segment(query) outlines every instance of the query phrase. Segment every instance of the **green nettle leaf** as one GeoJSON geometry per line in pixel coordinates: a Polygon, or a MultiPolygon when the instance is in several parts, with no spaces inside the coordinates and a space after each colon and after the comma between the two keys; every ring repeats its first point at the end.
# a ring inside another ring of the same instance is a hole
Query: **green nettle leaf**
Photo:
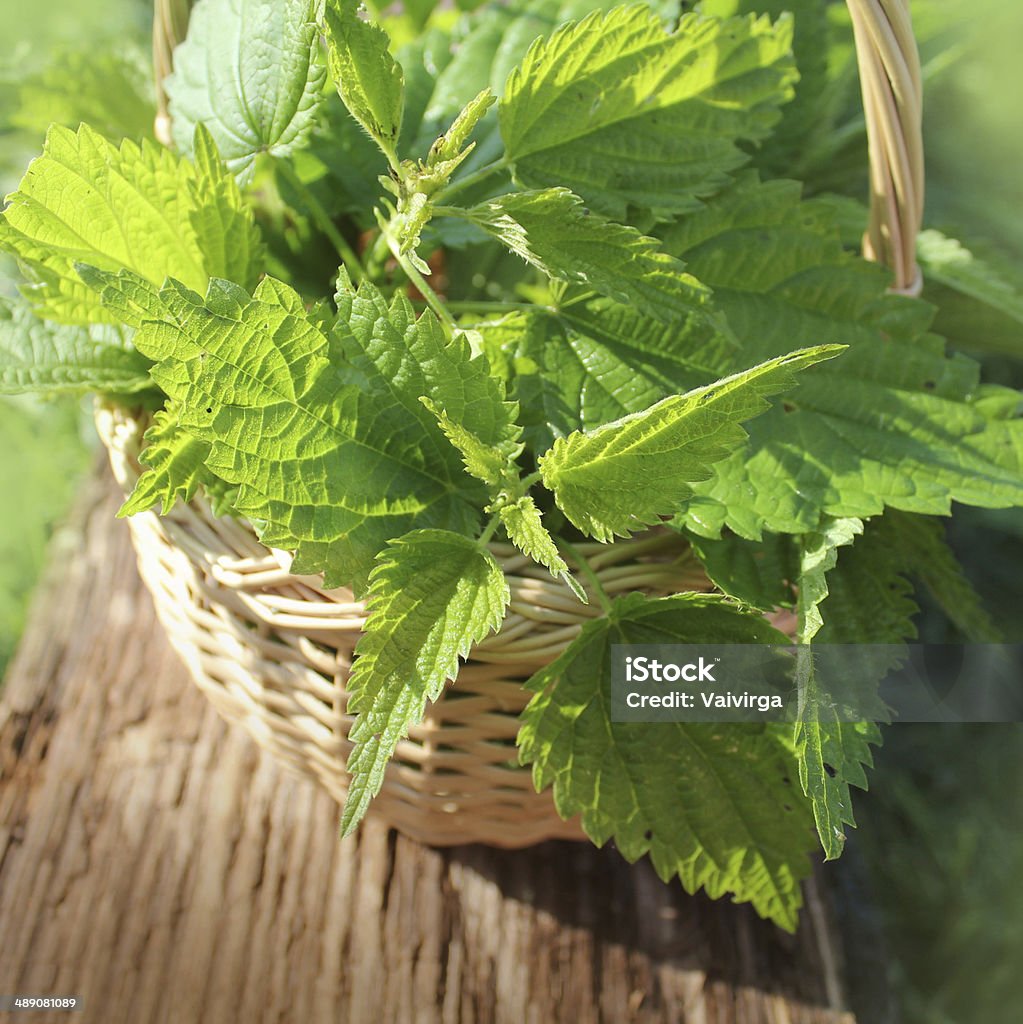
{"type": "Polygon", "coordinates": [[[1005,640],[984,607],[978,594],[966,576],[954,553],[945,539],[943,522],[936,519],[889,511],[881,522],[892,549],[900,552],[907,570],[920,581],[949,618],[972,643],[999,643],[1005,640]]]}
{"type": "Polygon", "coordinates": [[[1004,278],[996,269],[975,255],[958,240],[946,236],[936,230],[931,229],[920,232],[917,242],[917,256],[927,277],[991,307],[1023,325],[1023,294],[1017,284],[1004,278]]]}
{"type": "Polygon", "coordinates": [[[904,546],[903,537],[908,517],[890,513],[867,524],[862,537],[850,543],[861,528],[857,519],[828,521],[825,531],[804,538],[803,563],[807,573],[800,579],[800,594],[808,592],[801,613],[801,630],[818,644],[886,645],[863,651],[861,678],[836,680],[835,691],[849,696],[863,718],[854,722],[829,699],[831,689],[812,659],[812,646],[806,650],[799,666],[799,682],[805,702],[794,732],[794,749],[799,762],[801,783],[812,801],[822,845],[829,860],[840,855],[845,839],[843,825],[854,825],[850,786],[867,789],[866,768],[873,764],[870,747],[882,742],[878,724],[889,721],[888,709],[878,695],[878,682],[900,659],[900,644],[916,635],[913,617],[918,612],[906,574],[916,571],[920,553],[904,546]]]}
{"type": "Polygon", "coordinates": [[[366,631],[357,644],[352,674],[349,680],[349,712],[358,715],[348,738],[355,744],[346,764],[352,779],[342,818],[342,835],[353,831],[382,785],[386,766],[397,744],[423,716],[427,700],[437,700],[447,681],[457,675],[459,659],[467,656],[472,645],[500,626],[510,596],[503,572],[491,554],[473,540],[444,530],[412,531],[390,542],[379,556],[371,577],[366,631]]]}
{"type": "Polygon", "coordinates": [[[635,306],[657,321],[670,322],[685,318],[693,312],[706,309],[711,294],[696,278],[685,272],[683,263],[658,251],[658,243],[631,227],[613,223],[585,208],[580,198],[562,187],[540,191],[509,194],[466,210],[463,214],[527,261],[558,280],[585,284],[600,293],[635,306]]]}
{"type": "Polygon", "coordinates": [[[450,163],[460,163],[468,153],[466,146],[470,136],[492,105],[496,102],[496,98],[489,88],[485,88],[465,105],[446,132],[435,141],[428,156],[427,165],[432,168],[445,168],[447,176],[451,173],[445,167],[450,163]]]}
{"type": "Polygon", "coordinates": [[[340,94],[350,113],[378,143],[393,165],[397,165],[396,147],[401,127],[404,105],[404,79],[402,68],[389,53],[389,40],[384,30],[361,19],[358,14],[359,0],[326,0],[323,14],[330,68],[340,94]]]}
{"type": "Polygon", "coordinates": [[[140,146],[126,140],[117,147],[83,124],[76,132],[55,125],[48,132],[43,154],[31,163],[18,191],[8,196],[0,227],[0,246],[19,256],[38,282],[28,290],[39,315],[63,323],[112,322],[95,293],[83,284],[73,266],[80,261],[110,272],[125,267],[155,285],[172,276],[190,288],[204,290],[211,277],[224,277],[251,287],[262,269],[263,249],[252,217],[203,128],[197,129],[196,166],[145,140],[140,146]]]}
{"type": "Polygon", "coordinates": [[[133,311],[137,321],[136,348],[156,362],[151,376],[177,405],[181,430],[211,447],[205,463],[214,476],[239,488],[232,505],[257,525],[264,544],[296,552],[295,572],[325,574],[327,586],[354,585],[361,593],[378,552],[393,538],[419,525],[472,533],[478,522],[478,503],[456,453],[418,399],[426,394],[479,432],[485,430],[485,412],[477,422],[472,404],[476,379],[487,372],[460,338],[449,342],[430,312],[417,320],[408,301],[399,295],[389,306],[371,285],[340,295],[342,311],[337,326],[348,365],[342,370],[328,357],[337,349],[309,318],[298,295],[281,282],[266,277],[252,296],[229,281],[212,281],[205,300],[173,280],[160,291],[126,272],[116,275],[82,271],[112,308],[133,311]]]}
{"type": "MultiPolygon", "coordinates": [[[[435,37],[425,36],[402,55],[406,73],[411,78],[411,51],[416,48],[423,51],[421,60],[431,72],[432,89],[416,116],[410,96],[403,121],[403,136],[407,130],[412,153],[426,150],[473,97],[487,88],[499,98],[510,72],[521,60],[535,39],[548,36],[566,22],[583,17],[595,8],[614,6],[614,0],[516,0],[507,4],[487,4],[470,16],[458,20],[450,37],[438,45],[435,37]]],[[[492,157],[499,148],[496,122],[488,122],[484,131],[488,138],[481,145],[492,157]]]]}
{"type": "Polygon", "coordinates": [[[250,180],[256,156],[264,151],[281,158],[303,143],[313,124],[327,71],[320,57],[319,36],[313,0],[200,0],[191,11],[187,38],[174,52],[174,72],[166,80],[175,143],[182,151],[190,153],[196,125],[202,124],[209,130],[231,171],[242,181],[250,180]]]}
{"type": "Polygon", "coordinates": [[[681,323],[662,324],[632,308],[602,298],[587,300],[573,287],[556,307],[510,315],[498,327],[488,326],[483,335],[511,367],[509,387],[519,404],[526,445],[539,455],[574,429],[590,430],[634,412],[641,411],[665,397],[709,383],[728,372],[735,346],[715,330],[708,318],[696,315],[681,323]]]}
{"type": "Polygon", "coordinates": [[[958,241],[935,230],[925,230],[918,235],[917,253],[926,286],[925,297],[938,305],[938,326],[957,345],[969,350],[1001,353],[1018,356],[1023,352],[1023,287],[1017,266],[998,253],[979,255],[958,241]]]}
{"type": "Polygon", "coordinates": [[[141,475],[131,495],[124,503],[118,513],[120,517],[138,514],[159,505],[163,514],[169,512],[179,498],[186,503],[194,497],[199,486],[205,485],[212,478],[205,464],[210,452],[210,444],[193,437],[180,427],[178,410],[173,403],[168,407],[158,411],[143,437],[147,443],[140,456],[140,461],[149,468],[141,475]]]}
{"type": "Polygon", "coordinates": [[[797,346],[829,341],[850,346],[837,369],[824,365],[807,372],[785,402],[751,424],[749,443],[715,468],[713,478],[695,484],[696,498],[686,509],[685,524],[701,535],[716,536],[724,525],[745,538],[758,539],[764,530],[801,534],[815,531],[823,516],[869,518],[889,507],[923,514],[948,514],[953,500],[985,507],[1009,507],[1023,502],[1023,421],[1018,416],[1019,397],[1012,389],[979,385],[979,366],[964,356],[945,357],[941,340],[927,332],[932,308],[916,300],[886,294],[888,274],[843,251],[828,204],[800,200],[797,182],[760,183],[748,176],[709,206],[665,230],[664,249],[686,259],[690,270],[714,290],[714,302],[741,343],[728,362],[768,359],[797,346]]]}
{"type": "Polygon", "coordinates": [[[606,216],[623,220],[630,205],[667,215],[691,209],[727,182],[729,174],[749,159],[737,143],[762,139],[779,117],[778,107],[792,96],[792,86],[797,77],[791,55],[791,19],[785,17],[773,26],[767,18],[745,18],[722,21],[687,13],[671,33],[649,7],[633,5],[595,13],[534,44],[522,63],[509,77],[500,106],[500,128],[516,177],[529,188],[566,185],[606,216]]]}
{"type": "Polygon", "coordinates": [[[709,478],[712,465],[743,445],[748,436],[740,423],[767,410],[767,397],[795,386],[795,372],[839,354],[841,347],[822,346],[792,353],[685,394],[670,397],[645,410],[587,433],[575,433],[557,441],[538,463],[545,485],[553,491],[558,505],[570,521],[582,531],[602,541],[628,535],[676,513],[693,494],[691,483],[709,478]]]}
{"type": "MultiPolygon", "coordinates": [[[[514,461],[522,451],[522,446],[518,439],[522,430],[512,422],[514,405],[507,414],[503,410],[497,414],[500,418],[494,425],[497,438],[489,443],[453,419],[434,401],[424,397],[423,403],[436,418],[446,437],[458,450],[469,473],[492,488],[498,487],[511,475],[517,478],[518,472],[514,461]]],[[[509,403],[500,403],[506,408],[509,403]]]]}
{"type": "Polygon", "coordinates": [[[527,556],[546,567],[553,576],[563,579],[582,602],[588,603],[586,592],[570,574],[567,565],[559,552],[553,539],[542,523],[542,516],[533,499],[528,494],[500,508],[499,517],[512,543],[527,556]]]}
{"type": "Polygon", "coordinates": [[[691,537],[691,545],[703,564],[708,576],[719,590],[744,604],[766,611],[771,611],[777,608],[791,608],[796,604],[793,586],[799,577],[799,552],[793,536],[766,534],[761,542],[752,542],[731,535],[715,540],[695,536],[691,537]]]}
{"type": "Polygon", "coordinates": [[[689,594],[652,600],[635,594],[615,600],[608,616],[587,623],[576,641],[554,663],[538,672],[526,685],[536,693],[523,714],[519,740],[521,762],[532,764],[536,789],[552,785],[557,811],[564,819],[580,813],[584,830],[598,846],[611,839],[630,863],[647,853],[662,880],[677,875],[689,893],[702,887],[714,898],[729,893],[788,930],[794,929],[801,898],[798,881],[809,873],[810,818],[805,801],[787,780],[792,764],[783,748],[762,725],[667,722],[654,724],[613,722],[610,717],[612,690],[610,658],[613,643],[784,643],[786,639],[757,615],[742,612],[716,597],[689,594]]]}
{"type": "Polygon", "coordinates": [[[140,391],[153,386],[148,374],[148,362],[124,341],[118,328],[106,325],[95,325],[87,328],[38,320],[25,300],[6,300],[0,297],[0,394],[19,394],[29,392],[55,393],[62,392],[78,393],[93,392],[124,395],[140,391]]]}
{"type": "Polygon", "coordinates": [[[52,123],[74,128],[84,121],[105,136],[113,138],[140,138],[152,135],[156,110],[147,58],[129,45],[115,54],[71,49],[58,53],[47,66],[27,75],[20,76],[17,107],[10,112],[10,124],[42,137],[52,123]]]}
{"type": "Polygon", "coordinates": [[[699,0],[699,14],[723,19],[752,14],[774,17],[789,13],[793,20],[792,52],[798,72],[794,98],[782,108],[781,118],[753,155],[754,164],[765,171],[767,177],[796,176],[793,167],[805,166],[820,147],[833,142],[831,109],[836,100],[835,92],[840,84],[833,80],[829,68],[829,53],[832,35],[828,5],[817,0],[699,0]]]}
{"type": "MultiPolygon", "coordinates": [[[[812,650],[801,651],[797,667],[799,706],[794,732],[794,747],[799,767],[800,782],[813,807],[817,828],[827,859],[834,859],[841,853],[845,839],[843,824],[854,825],[849,786],[851,782],[866,786],[862,764],[870,762],[868,741],[877,735],[874,723],[865,723],[872,731],[866,736],[860,728],[861,723],[846,722],[822,691],[822,683],[815,669],[812,650]]],[[[854,517],[826,522],[821,530],[803,538],[798,583],[798,642],[808,645],[824,623],[818,606],[828,595],[827,573],[836,566],[839,546],[850,545],[863,531],[863,523],[854,517]]]]}
{"type": "Polygon", "coordinates": [[[863,523],[855,517],[826,521],[819,531],[808,535],[803,539],[800,564],[797,610],[799,622],[797,640],[805,645],[811,642],[823,624],[818,605],[828,596],[827,574],[837,564],[838,548],[852,544],[857,536],[863,534],[863,523]]]}

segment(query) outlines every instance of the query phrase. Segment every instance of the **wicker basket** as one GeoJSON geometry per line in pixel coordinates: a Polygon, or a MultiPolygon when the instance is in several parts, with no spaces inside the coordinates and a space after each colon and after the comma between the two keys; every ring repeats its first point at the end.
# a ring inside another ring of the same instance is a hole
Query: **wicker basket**
{"type": "MultiPolygon", "coordinates": [[[[225,719],[239,724],[283,763],[318,780],[340,802],[347,793],[346,759],[350,749],[346,682],[366,612],[347,589],[323,590],[320,579],[290,575],[287,555],[262,546],[248,523],[214,516],[205,500],[199,498],[163,517],[149,511],[128,519],[141,573],[169,637],[194,679],[225,719]]],[[[521,682],[564,650],[588,619],[600,614],[599,604],[582,605],[566,587],[509,545],[495,544],[490,548],[504,569],[512,598],[502,629],[475,648],[455,681],[399,746],[371,812],[408,835],[434,845],[481,841],[495,846],[520,847],[553,837],[584,838],[577,822],[559,819],[549,795],[534,792],[529,772],[518,767],[515,743],[519,714],[528,699],[521,682]]],[[[710,589],[706,577],[679,536],[666,531],[612,545],[579,545],[609,596],[636,590],[655,595],[710,589]]],[[[100,406],[95,417],[117,480],[128,494],[140,474],[138,456],[143,425],[120,408],[100,406]]]]}
{"type": "MultiPolygon", "coordinates": [[[[248,524],[214,515],[201,497],[163,517],[144,512],[129,520],[141,572],[169,637],[198,684],[224,718],[241,725],[281,762],[318,781],[340,802],[347,792],[346,758],[350,750],[346,682],[366,612],[347,590],[324,590],[319,579],[290,575],[288,555],[264,548],[248,524]]],[[[477,841],[503,847],[523,847],[551,837],[585,838],[577,821],[562,822],[548,793],[536,794],[529,773],[517,765],[515,742],[519,714],[528,698],[520,683],[561,653],[600,607],[582,605],[566,588],[507,544],[490,546],[510,582],[511,605],[502,629],[475,648],[457,678],[400,745],[370,812],[410,836],[435,846],[477,841]]],[[[919,290],[913,245],[921,215],[922,177],[919,68],[905,0],[849,0],[856,34],[872,162],[871,224],[863,245],[866,254],[892,265],[895,291],[919,290]]],[[[639,590],[655,596],[711,588],[678,535],[654,532],[631,541],[579,546],[609,595],[639,590]]],[[[96,419],[118,481],[128,493],[138,478],[142,425],[123,410],[101,406],[96,419]]],[[[170,18],[156,20],[165,37],[170,18]]],[[[160,35],[157,55],[171,44],[160,35]]]]}

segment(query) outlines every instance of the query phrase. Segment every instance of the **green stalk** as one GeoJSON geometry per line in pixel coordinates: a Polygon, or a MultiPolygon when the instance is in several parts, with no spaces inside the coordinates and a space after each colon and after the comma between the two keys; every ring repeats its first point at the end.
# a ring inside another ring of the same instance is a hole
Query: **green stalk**
{"type": "Polygon", "coordinates": [[[487,523],[477,542],[481,548],[485,547],[492,538],[500,524],[500,515],[494,514],[487,523]]]}
{"type": "Polygon", "coordinates": [[[366,272],[358,256],[341,234],[322,205],[311,191],[300,179],[291,164],[283,159],[276,163],[282,174],[299,196],[304,206],[322,232],[328,237],[349,273],[355,283],[361,282],[366,276],[366,272]]]}
{"type": "Polygon", "coordinates": [[[509,164],[507,158],[504,157],[480,168],[476,171],[450,184],[439,192],[437,196],[438,201],[450,199],[454,195],[507,168],[509,164]]]}
{"type": "Polygon", "coordinates": [[[541,308],[532,303],[479,300],[456,301],[446,301],[446,308],[453,313],[477,313],[484,314],[534,310],[541,308]]]}
{"type": "Polygon", "coordinates": [[[411,263],[404,255],[397,254],[396,257],[403,270],[437,316],[445,328],[448,335],[453,336],[457,326],[452,316],[440,298],[429,285],[424,277],[411,263]]]}
{"type": "Polygon", "coordinates": [[[437,316],[449,337],[453,336],[457,326],[451,314],[441,299],[427,282],[425,278],[411,262],[405,254],[401,253],[398,244],[388,236],[388,243],[393,255],[410,281],[420,293],[431,309],[437,316]]]}

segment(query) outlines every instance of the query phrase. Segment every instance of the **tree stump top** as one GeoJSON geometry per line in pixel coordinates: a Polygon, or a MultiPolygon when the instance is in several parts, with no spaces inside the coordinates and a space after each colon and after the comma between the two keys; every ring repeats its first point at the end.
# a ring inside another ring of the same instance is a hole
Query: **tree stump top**
{"type": "Polygon", "coordinates": [[[137,575],[125,525],[113,518],[119,499],[106,473],[95,474],[72,522],[56,540],[56,556],[0,698],[0,994],[77,995],[85,1005],[79,1015],[14,1014],[10,1020],[194,1024],[343,1022],[347,1024],[546,1024],[561,1020],[587,1024],[856,1024],[837,1008],[841,950],[814,888],[798,934],[787,936],[743,907],[686,896],[677,885],[663,885],[646,862],[629,867],[614,850],[561,841],[510,853],[477,846],[430,850],[369,822],[355,839],[337,841],[338,807],[311,783],[286,774],[241,733],[224,726],[189,679],[165,640],[137,575]]]}

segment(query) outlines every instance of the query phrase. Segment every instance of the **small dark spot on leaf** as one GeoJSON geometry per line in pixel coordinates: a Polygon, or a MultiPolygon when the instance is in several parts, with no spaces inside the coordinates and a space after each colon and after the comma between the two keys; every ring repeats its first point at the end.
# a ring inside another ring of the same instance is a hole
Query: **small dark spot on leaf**
{"type": "Polygon", "coordinates": [[[796,408],[794,404],[788,401],[783,400],[781,404],[784,412],[789,413],[793,412],[796,408]]]}
{"type": "Polygon", "coordinates": [[[830,778],[835,778],[837,773],[835,768],[832,765],[825,763],[823,767],[826,772],[830,778]]]}
{"type": "Polygon", "coordinates": [[[936,382],[932,380],[925,380],[923,383],[924,388],[928,390],[934,390],[936,386],[936,382]]]}
{"type": "Polygon", "coordinates": [[[644,840],[651,841],[653,837],[653,834],[651,830],[646,830],[644,833],[644,840]]]}
{"type": "Polygon", "coordinates": [[[213,411],[212,407],[207,407],[206,412],[208,414],[212,414],[213,411]]]}

